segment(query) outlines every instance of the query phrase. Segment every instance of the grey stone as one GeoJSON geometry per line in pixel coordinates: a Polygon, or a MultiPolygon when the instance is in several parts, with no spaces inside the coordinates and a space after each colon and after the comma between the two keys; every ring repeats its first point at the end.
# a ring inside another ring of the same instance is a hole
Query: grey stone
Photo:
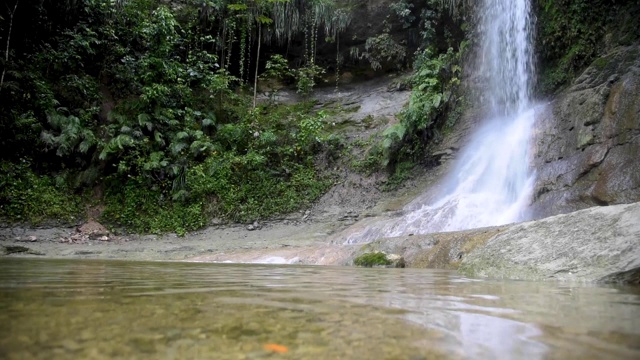
{"type": "Polygon", "coordinates": [[[260,224],[256,221],[254,221],[254,223],[247,226],[246,229],[249,231],[259,230],[261,228],[260,224]]]}
{"type": "Polygon", "coordinates": [[[404,259],[401,255],[395,254],[389,254],[388,253],[387,258],[391,263],[392,264],[387,266],[387,267],[394,268],[404,268],[406,264],[404,259]]]}
{"type": "Polygon", "coordinates": [[[640,285],[640,202],[635,204],[597,207],[535,221],[508,226],[505,230],[488,240],[486,244],[475,249],[462,260],[459,269],[465,275],[487,277],[532,280],[556,279],[561,280],[634,282],[640,285]]]}
{"type": "Polygon", "coordinates": [[[585,70],[573,85],[538,113],[536,128],[537,132],[534,164],[537,174],[537,180],[534,201],[531,207],[533,218],[539,218],[566,213],[594,206],[640,202],[640,122],[640,45],[617,48],[598,62],[606,62],[606,66],[592,66],[585,70]]]}

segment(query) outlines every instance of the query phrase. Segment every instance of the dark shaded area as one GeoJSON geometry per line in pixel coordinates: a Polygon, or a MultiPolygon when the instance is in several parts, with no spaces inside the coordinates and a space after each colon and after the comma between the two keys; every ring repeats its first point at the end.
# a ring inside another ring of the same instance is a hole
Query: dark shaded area
{"type": "Polygon", "coordinates": [[[630,285],[640,285],[640,267],[633,269],[613,274],[605,277],[600,280],[600,282],[605,283],[625,284],[630,285]]]}

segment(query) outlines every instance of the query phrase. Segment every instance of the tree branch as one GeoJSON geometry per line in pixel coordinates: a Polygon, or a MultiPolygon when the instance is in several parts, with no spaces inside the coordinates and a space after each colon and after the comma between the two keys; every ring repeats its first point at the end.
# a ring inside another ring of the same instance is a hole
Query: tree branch
{"type": "Polygon", "coordinates": [[[6,45],[5,58],[5,62],[3,68],[2,75],[0,79],[0,93],[2,90],[5,76],[7,67],[8,65],[10,45],[10,41],[12,30],[13,20],[19,1],[20,0],[16,0],[15,6],[14,7],[12,12],[8,7],[10,18],[9,27],[6,45]]]}

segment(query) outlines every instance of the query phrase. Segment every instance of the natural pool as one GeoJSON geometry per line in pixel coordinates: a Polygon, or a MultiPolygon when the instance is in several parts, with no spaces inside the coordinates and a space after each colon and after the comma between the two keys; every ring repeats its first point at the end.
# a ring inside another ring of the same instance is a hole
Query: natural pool
{"type": "Polygon", "coordinates": [[[449,271],[410,269],[371,269],[327,267],[75,260],[0,259],[0,359],[451,359],[551,359],[588,358],[640,359],[640,289],[629,287],[482,280],[465,278],[449,271]]]}

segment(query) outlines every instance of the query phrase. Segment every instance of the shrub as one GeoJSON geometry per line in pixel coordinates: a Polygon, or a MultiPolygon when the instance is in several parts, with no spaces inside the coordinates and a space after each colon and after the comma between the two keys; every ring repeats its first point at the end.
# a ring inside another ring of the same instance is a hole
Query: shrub
{"type": "Polygon", "coordinates": [[[36,225],[50,219],[66,222],[76,222],[80,215],[82,210],[82,197],[74,194],[63,181],[57,181],[53,176],[38,175],[31,170],[29,160],[22,159],[18,165],[4,161],[0,163],[0,215],[13,222],[24,222],[36,225]]]}

